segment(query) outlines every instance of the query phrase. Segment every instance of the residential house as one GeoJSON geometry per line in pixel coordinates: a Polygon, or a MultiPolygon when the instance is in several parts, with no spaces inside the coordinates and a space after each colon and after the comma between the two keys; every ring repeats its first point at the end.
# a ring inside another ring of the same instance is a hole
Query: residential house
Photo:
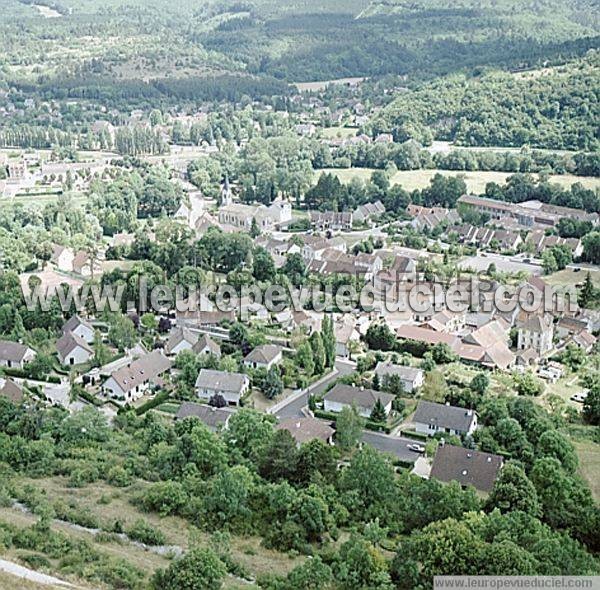
{"type": "Polygon", "coordinates": [[[62,326],[62,333],[65,334],[70,332],[82,338],[86,343],[90,344],[94,341],[95,335],[95,331],[91,324],[83,319],[78,315],[74,315],[62,326]]]}
{"type": "Polygon", "coordinates": [[[54,245],[50,260],[59,270],[66,272],[73,272],[73,263],[75,255],[73,249],[59,245],[54,245]]]}
{"type": "Polygon", "coordinates": [[[268,344],[256,346],[243,360],[245,366],[255,369],[262,369],[269,370],[272,366],[277,365],[283,361],[282,350],[279,346],[268,344]]]}
{"type": "Polygon", "coordinates": [[[72,271],[83,276],[92,276],[92,274],[96,275],[102,272],[102,268],[97,259],[92,259],[88,253],[84,251],[79,251],[75,253],[72,264],[72,271]]]}
{"type": "Polygon", "coordinates": [[[313,260],[321,260],[325,251],[330,250],[337,250],[343,253],[347,252],[347,246],[346,242],[341,236],[336,238],[328,239],[318,236],[306,235],[302,237],[303,243],[301,254],[305,262],[309,263],[313,260]]]}
{"type": "Polygon", "coordinates": [[[535,350],[539,356],[543,356],[552,350],[553,346],[553,341],[554,329],[552,317],[549,315],[531,315],[523,322],[518,327],[517,349],[522,350],[530,348],[535,350]]]}
{"type": "Polygon", "coordinates": [[[316,439],[328,444],[333,444],[333,437],[335,430],[328,424],[312,417],[292,417],[281,421],[275,427],[276,430],[287,430],[292,436],[298,446],[306,442],[316,439]]]}
{"type": "Polygon", "coordinates": [[[352,346],[351,342],[358,342],[360,338],[360,335],[356,329],[356,321],[351,315],[343,315],[341,318],[334,322],[334,331],[336,342],[336,355],[345,358],[350,357],[352,346]]]}
{"type": "Polygon", "coordinates": [[[522,225],[528,227],[546,228],[556,226],[562,217],[572,218],[582,221],[589,221],[596,225],[600,221],[600,216],[596,213],[588,213],[583,210],[547,204],[536,200],[532,200],[519,203],[512,203],[471,195],[463,195],[457,200],[457,205],[465,205],[471,207],[493,219],[501,219],[505,217],[511,217],[515,219],[522,225]]]}
{"type": "Polygon", "coordinates": [[[11,368],[23,369],[27,363],[31,362],[35,358],[36,354],[35,351],[28,347],[17,342],[2,340],[0,340],[0,366],[11,368]]]}
{"type": "Polygon", "coordinates": [[[411,225],[414,229],[422,231],[426,229],[432,230],[443,222],[450,225],[458,221],[459,217],[456,211],[438,207],[425,207],[418,205],[411,204],[407,206],[407,212],[412,218],[411,225]]]}
{"type": "Polygon", "coordinates": [[[87,362],[93,357],[94,353],[92,348],[84,338],[73,332],[66,332],[57,340],[56,345],[57,353],[61,364],[70,366],[82,364],[87,362]]]}
{"type": "Polygon", "coordinates": [[[370,389],[363,389],[340,383],[338,383],[329,391],[323,396],[324,410],[330,412],[339,412],[345,407],[356,407],[358,414],[369,419],[377,401],[379,400],[383,406],[387,415],[392,410],[392,403],[395,398],[393,395],[383,392],[370,389]]]}
{"type": "Polygon", "coordinates": [[[472,435],[477,427],[477,413],[471,409],[456,407],[446,404],[442,404],[420,400],[413,418],[415,429],[418,432],[433,436],[438,433],[446,433],[459,436],[466,435],[472,435]]]}
{"type": "Polygon", "coordinates": [[[222,371],[206,369],[201,369],[195,384],[197,394],[199,398],[209,401],[213,396],[220,395],[226,400],[229,405],[240,405],[240,399],[250,390],[250,381],[248,376],[244,374],[222,371]]]}
{"type": "Polygon", "coordinates": [[[348,231],[352,229],[353,219],[353,212],[349,211],[338,212],[332,211],[327,211],[323,212],[317,211],[310,211],[309,216],[311,224],[315,229],[322,231],[330,230],[333,231],[348,231]]]}
{"type": "Polygon", "coordinates": [[[24,392],[22,388],[16,383],[12,380],[4,377],[0,377],[0,396],[10,401],[15,404],[19,404],[23,402],[24,398],[24,392]]]}
{"type": "Polygon", "coordinates": [[[221,356],[221,352],[220,345],[213,340],[210,336],[206,334],[202,334],[195,343],[192,348],[193,352],[199,355],[207,355],[211,354],[218,358],[221,356]]]}
{"type": "Polygon", "coordinates": [[[380,361],[375,368],[375,373],[379,378],[381,383],[385,385],[386,380],[393,376],[398,376],[405,392],[410,393],[422,386],[424,382],[424,372],[421,368],[393,364],[389,361],[380,361]]]}
{"type": "Polygon", "coordinates": [[[526,242],[533,251],[536,256],[541,256],[545,250],[555,246],[559,246],[564,245],[568,247],[574,258],[582,255],[583,251],[583,244],[581,240],[577,238],[565,238],[555,235],[547,235],[543,229],[533,231],[526,237],[526,242]]]}
{"type": "Polygon", "coordinates": [[[171,329],[164,348],[166,354],[170,356],[175,356],[185,350],[192,350],[199,337],[197,333],[193,332],[188,328],[184,326],[176,326],[171,329]]]}
{"type": "Polygon", "coordinates": [[[480,492],[488,493],[492,491],[495,482],[503,465],[503,458],[497,455],[456,446],[446,444],[438,447],[433,463],[430,476],[439,481],[447,483],[455,480],[464,487],[471,485],[480,492]]]}
{"type": "Polygon", "coordinates": [[[159,350],[155,350],[133,361],[128,365],[113,372],[102,386],[102,390],[105,396],[109,397],[119,402],[132,402],[143,396],[152,385],[160,384],[160,376],[171,368],[171,361],[159,350]]]}
{"type": "Polygon", "coordinates": [[[368,220],[379,218],[385,211],[385,207],[381,201],[377,201],[373,203],[368,203],[361,205],[357,207],[353,214],[353,220],[360,223],[370,221],[368,220]]]}
{"type": "Polygon", "coordinates": [[[226,429],[230,418],[235,412],[234,408],[225,407],[219,408],[208,405],[191,402],[183,402],[179,408],[175,416],[175,420],[181,420],[192,417],[199,419],[210,431],[215,432],[226,429]]]}

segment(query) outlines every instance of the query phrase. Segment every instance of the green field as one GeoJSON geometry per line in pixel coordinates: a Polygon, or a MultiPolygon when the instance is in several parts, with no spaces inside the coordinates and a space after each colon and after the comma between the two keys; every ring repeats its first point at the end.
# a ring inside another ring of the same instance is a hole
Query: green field
{"type": "Polygon", "coordinates": [[[580,462],[579,473],[586,480],[596,501],[600,501],[600,445],[590,441],[574,442],[580,462]]]}
{"type": "MultiPolygon", "coordinates": [[[[398,171],[391,179],[391,183],[400,185],[408,191],[424,188],[428,186],[432,177],[437,173],[447,176],[463,175],[469,192],[480,194],[484,192],[487,183],[492,182],[503,185],[512,173],[489,171],[468,171],[432,170],[418,169],[420,170],[398,171]]],[[[334,173],[342,182],[346,183],[355,178],[367,181],[375,169],[367,168],[333,168],[331,169],[317,171],[315,175],[316,179],[323,172],[334,173]]],[[[566,188],[577,182],[582,184],[586,188],[595,189],[600,187],[600,178],[592,177],[583,177],[571,175],[550,175],[551,181],[557,183],[566,188]]]]}

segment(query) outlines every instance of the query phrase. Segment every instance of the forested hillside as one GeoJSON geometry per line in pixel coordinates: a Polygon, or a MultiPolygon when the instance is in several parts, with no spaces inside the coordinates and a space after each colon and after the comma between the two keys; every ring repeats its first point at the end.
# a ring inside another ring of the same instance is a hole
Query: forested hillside
{"type": "Polygon", "coordinates": [[[443,78],[423,85],[414,91],[401,94],[385,109],[374,123],[375,130],[393,132],[399,140],[413,138],[426,143],[431,138],[452,140],[461,145],[500,146],[520,146],[524,144],[540,147],[574,150],[598,150],[597,122],[600,118],[598,72],[599,58],[596,52],[582,60],[559,68],[516,74],[494,72],[478,77],[459,75],[443,78]]]}

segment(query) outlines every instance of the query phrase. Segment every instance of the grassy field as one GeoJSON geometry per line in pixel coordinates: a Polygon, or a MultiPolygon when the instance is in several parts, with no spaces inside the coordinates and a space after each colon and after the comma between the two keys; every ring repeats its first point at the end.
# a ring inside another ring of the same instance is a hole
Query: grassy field
{"type": "Polygon", "coordinates": [[[600,501],[600,445],[590,441],[578,441],[575,445],[580,462],[579,473],[587,482],[596,501],[600,501]]]}
{"type": "MultiPolygon", "coordinates": [[[[53,477],[40,480],[23,478],[21,481],[44,489],[50,501],[62,500],[67,503],[75,502],[79,508],[97,517],[103,529],[108,528],[117,520],[121,522],[125,530],[137,519],[142,518],[163,531],[169,544],[187,548],[192,531],[196,540],[210,545],[210,534],[199,531],[182,518],[170,516],[162,517],[156,514],[142,512],[130,502],[132,497],[143,490],[147,484],[139,481],[127,488],[116,488],[100,481],[81,488],[69,488],[65,477],[53,477]]],[[[231,555],[234,560],[244,566],[254,576],[267,573],[285,574],[303,561],[303,557],[291,557],[286,554],[264,548],[259,537],[245,537],[231,536],[231,555]]],[[[131,543],[102,542],[96,543],[99,550],[124,558],[144,570],[151,572],[160,567],[168,567],[169,559],[144,550],[131,543]]],[[[10,508],[2,508],[0,512],[0,519],[18,524],[23,520],[23,525],[30,524],[37,520],[34,516],[22,513],[10,508]]],[[[90,540],[95,540],[92,534],[82,531],[75,531],[66,524],[56,523],[56,527],[70,534],[81,535],[90,540]]],[[[224,585],[229,588],[237,588],[240,582],[231,579],[224,585]]]]}
{"type": "Polygon", "coordinates": [[[330,139],[331,138],[345,138],[352,137],[356,134],[357,128],[353,127],[348,127],[337,126],[333,127],[323,128],[322,133],[323,137],[330,139]]]}
{"type": "Polygon", "coordinates": [[[600,269],[588,268],[582,266],[580,271],[576,271],[572,268],[567,268],[561,271],[543,277],[544,281],[551,285],[558,286],[564,286],[579,285],[584,282],[588,271],[589,270],[592,281],[596,287],[600,287],[600,269]]]}
{"type": "MultiPolygon", "coordinates": [[[[469,192],[480,194],[484,192],[486,184],[490,182],[495,182],[503,185],[510,173],[487,171],[468,171],[430,170],[412,170],[410,171],[398,171],[391,180],[391,184],[399,184],[409,191],[424,188],[428,186],[432,177],[437,173],[447,176],[463,175],[469,192]]],[[[355,178],[366,180],[370,178],[374,169],[364,168],[354,168],[344,169],[335,168],[326,170],[318,170],[315,175],[315,182],[322,172],[334,173],[342,182],[346,183],[355,178]]],[[[577,181],[587,188],[600,188],[600,178],[590,177],[580,177],[572,175],[551,175],[550,180],[564,187],[569,187],[577,181]]]]}

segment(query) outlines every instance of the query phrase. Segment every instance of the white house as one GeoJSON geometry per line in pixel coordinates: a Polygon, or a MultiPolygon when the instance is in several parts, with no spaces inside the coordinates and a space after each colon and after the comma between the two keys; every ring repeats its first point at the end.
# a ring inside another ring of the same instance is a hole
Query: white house
{"type": "Polygon", "coordinates": [[[73,272],[73,263],[75,255],[73,250],[67,247],[58,245],[54,245],[53,251],[50,259],[53,264],[55,264],[58,269],[67,272],[73,272]]]}
{"type": "Polygon", "coordinates": [[[28,347],[19,343],[11,341],[0,340],[0,366],[11,368],[23,369],[26,364],[34,359],[36,355],[35,351],[28,347]]]}
{"type": "Polygon", "coordinates": [[[359,414],[365,418],[369,418],[378,399],[383,406],[387,415],[392,410],[392,403],[395,398],[393,395],[383,392],[370,389],[363,389],[339,383],[323,396],[324,407],[325,411],[332,412],[339,412],[345,407],[350,407],[355,406],[359,414]]]}
{"type": "Polygon", "coordinates": [[[283,357],[281,348],[275,345],[266,344],[257,346],[245,357],[243,361],[246,366],[256,369],[261,368],[267,370],[281,362],[283,357]]]}
{"type": "Polygon", "coordinates": [[[196,354],[201,355],[206,355],[211,354],[217,357],[221,357],[221,350],[219,345],[207,334],[202,334],[194,345],[192,349],[196,354]]]}
{"type": "Polygon", "coordinates": [[[238,373],[206,369],[201,369],[196,382],[196,391],[199,398],[209,401],[214,395],[220,395],[226,400],[229,405],[239,405],[241,399],[250,388],[250,381],[247,375],[238,373]]]}
{"type": "Polygon", "coordinates": [[[383,385],[392,375],[397,375],[400,379],[404,390],[408,393],[412,392],[422,386],[424,382],[424,370],[414,367],[393,364],[389,362],[379,362],[375,368],[375,372],[383,385]]]}
{"type": "Polygon", "coordinates": [[[102,390],[105,395],[114,399],[120,402],[130,402],[142,397],[152,384],[156,383],[158,378],[171,367],[171,362],[163,354],[160,350],[156,350],[143,356],[126,366],[114,371],[103,385],[102,390]]]}
{"type": "Polygon", "coordinates": [[[475,411],[468,409],[421,400],[418,404],[413,420],[417,432],[423,433],[432,436],[439,432],[454,435],[471,435],[477,429],[477,415],[475,411]]]}
{"type": "Polygon", "coordinates": [[[77,365],[88,362],[94,354],[93,350],[87,342],[80,336],[72,332],[66,332],[57,341],[56,346],[59,360],[64,365],[77,365]]]}
{"type": "Polygon", "coordinates": [[[95,331],[93,327],[87,322],[77,315],[74,315],[63,325],[62,330],[63,335],[70,332],[82,338],[88,345],[94,341],[95,331]]]}
{"type": "Polygon", "coordinates": [[[193,332],[188,328],[184,326],[176,326],[171,329],[165,347],[165,354],[175,356],[185,350],[191,350],[198,340],[198,334],[193,332]]]}

